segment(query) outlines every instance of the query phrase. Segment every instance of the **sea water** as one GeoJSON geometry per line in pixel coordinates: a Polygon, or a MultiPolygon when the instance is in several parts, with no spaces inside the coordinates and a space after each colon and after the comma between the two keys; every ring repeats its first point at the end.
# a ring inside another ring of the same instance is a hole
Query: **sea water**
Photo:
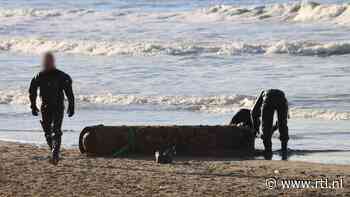
{"type": "MultiPolygon", "coordinates": [[[[350,4],[345,0],[299,1],[283,0],[194,0],[150,1],[146,0],[124,1],[95,0],[57,1],[36,0],[30,1],[17,0],[13,1],[0,1],[0,139],[43,145],[44,139],[39,123],[40,117],[32,117],[29,109],[28,88],[31,79],[40,69],[40,60],[42,53],[49,50],[56,54],[58,67],[72,76],[77,105],[76,113],[73,118],[65,118],[63,127],[64,133],[63,143],[65,147],[77,147],[79,133],[85,126],[98,124],[113,125],[207,125],[227,124],[232,116],[239,108],[252,106],[255,98],[262,89],[279,88],[285,91],[290,105],[290,148],[294,151],[290,159],[332,163],[349,163],[350,139],[350,64],[350,4]]],[[[277,131],[273,137],[274,149],[280,149],[277,131]]],[[[257,138],[257,148],[263,148],[261,140],[257,138]]]]}

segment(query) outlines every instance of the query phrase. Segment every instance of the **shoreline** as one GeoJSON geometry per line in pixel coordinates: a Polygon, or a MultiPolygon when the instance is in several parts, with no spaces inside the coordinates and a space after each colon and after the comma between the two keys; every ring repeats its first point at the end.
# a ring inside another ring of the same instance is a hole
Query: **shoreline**
{"type": "Polygon", "coordinates": [[[60,163],[56,166],[51,165],[48,159],[49,151],[45,148],[28,144],[0,141],[0,196],[95,196],[99,194],[103,196],[212,196],[246,196],[257,195],[261,196],[278,195],[294,195],[303,196],[314,195],[327,196],[349,192],[348,183],[350,172],[350,165],[324,164],[290,161],[241,160],[207,159],[196,158],[180,159],[175,158],[174,164],[161,165],[154,162],[152,157],[114,158],[103,158],[87,157],[79,153],[78,149],[63,149],[60,163]],[[342,188],[332,189],[284,189],[280,188],[268,189],[265,182],[267,178],[285,179],[312,180],[325,179],[334,180],[343,179],[342,188]]]}
{"type": "MultiPolygon", "coordinates": [[[[319,150],[313,149],[295,149],[291,148],[289,151],[288,161],[297,162],[303,162],[319,164],[333,165],[350,165],[350,159],[343,159],[348,157],[350,154],[350,150],[330,149],[323,149],[319,150]]],[[[225,156],[217,157],[213,157],[212,160],[225,160],[229,161],[242,160],[264,160],[262,153],[264,148],[262,144],[260,144],[261,146],[256,147],[256,155],[254,156],[242,157],[244,158],[225,156]]],[[[47,145],[43,138],[42,141],[29,142],[27,141],[21,141],[12,139],[6,140],[8,139],[0,139],[0,143],[9,143],[29,145],[39,148],[47,148],[47,145]]],[[[273,149],[273,156],[272,160],[277,161],[281,160],[280,149],[273,149]]],[[[61,148],[68,150],[74,150],[79,148],[79,144],[69,145],[62,144],[61,148]]],[[[181,159],[201,159],[201,157],[195,156],[194,157],[188,156],[180,156],[181,159]]],[[[179,159],[179,155],[175,158],[179,159]]],[[[153,159],[152,157],[148,159],[153,159]]]]}

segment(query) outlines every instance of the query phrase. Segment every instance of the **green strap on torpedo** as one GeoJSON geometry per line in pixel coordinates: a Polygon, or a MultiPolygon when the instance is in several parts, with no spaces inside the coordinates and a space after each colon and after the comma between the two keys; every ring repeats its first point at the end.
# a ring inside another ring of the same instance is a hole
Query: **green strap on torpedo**
{"type": "Polygon", "coordinates": [[[130,128],[128,132],[128,144],[120,149],[115,151],[114,150],[113,157],[123,157],[127,156],[131,153],[134,153],[135,151],[135,144],[136,146],[135,139],[136,131],[134,129],[130,128]]]}

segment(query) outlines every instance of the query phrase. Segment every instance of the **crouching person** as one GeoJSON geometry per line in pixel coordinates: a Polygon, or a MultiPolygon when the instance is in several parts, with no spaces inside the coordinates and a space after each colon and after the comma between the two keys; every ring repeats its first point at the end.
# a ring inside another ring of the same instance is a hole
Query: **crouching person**
{"type": "Polygon", "coordinates": [[[44,56],[42,66],[42,71],[37,74],[31,81],[29,90],[29,94],[31,105],[32,113],[34,116],[38,116],[39,109],[38,109],[36,104],[37,94],[37,90],[40,89],[40,97],[42,102],[41,107],[42,120],[41,122],[45,135],[46,141],[52,152],[52,156],[51,160],[53,164],[57,164],[59,160],[59,154],[61,143],[61,139],[62,133],[61,128],[63,119],[64,111],[64,93],[67,98],[69,103],[67,112],[69,117],[72,117],[74,114],[74,97],[72,87],[72,82],[71,77],[67,74],[59,70],[55,66],[55,62],[53,54],[47,52],[44,56]]]}
{"type": "MultiPolygon", "coordinates": [[[[229,125],[234,125],[239,127],[250,128],[248,129],[253,129],[253,125],[251,115],[251,111],[250,109],[242,108],[235,114],[231,120],[229,125]]],[[[278,128],[278,123],[276,123],[273,127],[272,132],[276,131],[278,128]]]]}
{"type": "Polygon", "coordinates": [[[281,145],[282,155],[282,159],[287,159],[287,144],[289,139],[287,122],[288,116],[288,102],[283,91],[276,89],[268,89],[270,90],[265,90],[261,92],[255,103],[251,113],[252,123],[253,123],[253,127],[258,133],[260,126],[260,116],[262,120],[262,133],[263,133],[262,137],[265,149],[265,159],[272,159],[272,142],[271,140],[273,132],[273,120],[275,111],[277,111],[278,123],[278,127],[280,134],[281,145]]]}
{"type": "Polygon", "coordinates": [[[233,125],[241,127],[246,127],[252,129],[253,127],[253,125],[251,119],[251,111],[250,109],[242,108],[244,109],[240,109],[233,117],[230,123],[230,125],[233,125]]]}

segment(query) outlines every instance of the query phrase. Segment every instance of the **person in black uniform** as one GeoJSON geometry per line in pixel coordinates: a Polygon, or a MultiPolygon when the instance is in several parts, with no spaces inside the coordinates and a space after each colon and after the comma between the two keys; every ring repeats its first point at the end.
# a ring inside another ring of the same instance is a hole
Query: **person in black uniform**
{"type": "Polygon", "coordinates": [[[251,119],[251,111],[250,109],[242,108],[235,114],[231,120],[230,125],[243,126],[241,127],[253,128],[253,125],[251,119]]]}
{"type": "MultiPolygon", "coordinates": [[[[251,115],[251,110],[246,108],[241,108],[243,109],[239,109],[237,113],[233,116],[229,124],[229,125],[233,125],[241,127],[250,128],[248,129],[253,129],[253,125],[251,115]]],[[[278,128],[278,123],[276,123],[273,127],[272,132],[276,131],[278,128]]]]}
{"type": "Polygon", "coordinates": [[[271,140],[273,132],[273,119],[275,111],[277,111],[278,123],[278,128],[280,133],[280,137],[282,150],[282,159],[287,159],[287,144],[289,139],[287,122],[288,116],[288,102],[283,91],[276,89],[263,90],[257,99],[251,112],[251,116],[254,129],[258,132],[260,127],[260,122],[259,118],[261,117],[262,121],[262,130],[263,134],[262,137],[265,149],[265,159],[272,159],[272,144],[271,140]]]}
{"type": "Polygon", "coordinates": [[[29,95],[31,106],[33,116],[38,116],[39,109],[38,109],[36,104],[37,94],[37,90],[40,89],[40,97],[42,102],[41,107],[42,120],[41,122],[45,135],[46,140],[49,147],[52,152],[52,161],[55,165],[58,163],[62,132],[61,129],[64,112],[64,93],[68,100],[68,106],[67,113],[70,118],[74,115],[74,96],[72,88],[72,81],[71,77],[67,74],[57,69],[55,65],[55,61],[54,57],[52,53],[49,52],[44,55],[42,64],[43,68],[31,81],[29,91],[29,95]]]}

